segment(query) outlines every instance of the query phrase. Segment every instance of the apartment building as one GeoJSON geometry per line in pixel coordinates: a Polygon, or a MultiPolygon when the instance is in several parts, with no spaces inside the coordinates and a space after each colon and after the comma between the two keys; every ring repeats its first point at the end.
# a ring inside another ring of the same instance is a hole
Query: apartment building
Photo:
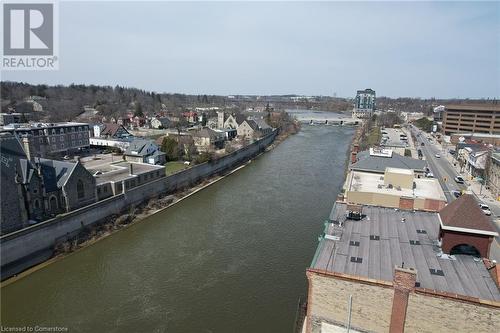
{"type": "Polygon", "coordinates": [[[374,90],[370,89],[366,89],[364,90],[358,90],[355,100],[355,105],[353,110],[352,117],[356,119],[366,119],[370,118],[373,114],[375,110],[376,100],[376,94],[374,90]]]}
{"type": "Polygon", "coordinates": [[[4,127],[2,131],[14,133],[20,140],[29,159],[33,159],[34,157],[49,158],[72,153],[80,149],[89,147],[89,125],[85,123],[67,122],[62,123],[40,123],[18,124],[12,124],[4,127]]]}
{"type": "Polygon", "coordinates": [[[483,105],[449,105],[445,107],[445,111],[443,116],[442,131],[446,135],[450,135],[454,133],[463,132],[494,134],[500,134],[500,105],[485,104],[483,105]]]}

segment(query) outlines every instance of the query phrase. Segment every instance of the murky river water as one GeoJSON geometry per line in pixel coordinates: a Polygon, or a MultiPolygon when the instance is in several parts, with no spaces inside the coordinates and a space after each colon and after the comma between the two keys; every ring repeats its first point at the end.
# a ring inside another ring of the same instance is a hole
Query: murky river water
{"type": "Polygon", "coordinates": [[[21,325],[64,326],[71,332],[290,332],[293,326],[298,298],[306,295],[305,269],[311,262],[324,221],[328,216],[332,203],[342,184],[346,152],[354,131],[350,128],[303,126],[302,132],[286,140],[274,150],[261,156],[243,169],[169,209],[42,269],[6,287],[1,290],[1,319],[4,326],[21,325]]]}

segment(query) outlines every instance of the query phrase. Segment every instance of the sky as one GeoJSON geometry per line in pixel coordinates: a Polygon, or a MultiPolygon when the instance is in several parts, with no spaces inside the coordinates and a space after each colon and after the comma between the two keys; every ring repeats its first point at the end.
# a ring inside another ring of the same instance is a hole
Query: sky
{"type": "Polygon", "coordinates": [[[134,87],[157,92],[230,95],[239,94],[263,95],[282,94],[354,96],[358,89],[373,88],[379,96],[399,97],[474,98],[500,97],[500,2],[207,2],[109,2],[61,2],[59,10],[59,71],[2,71],[2,80],[52,84],[78,83],[134,87]]]}

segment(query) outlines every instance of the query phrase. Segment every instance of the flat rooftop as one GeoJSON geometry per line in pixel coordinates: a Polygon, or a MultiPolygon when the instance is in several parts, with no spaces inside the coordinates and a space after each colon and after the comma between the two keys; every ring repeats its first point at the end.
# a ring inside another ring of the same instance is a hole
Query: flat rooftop
{"type": "Polygon", "coordinates": [[[445,106],[446,110],[470,111],[500,111],[500,105],[486,104],[460,104],[456,105],[447,105],[445,106]]]}
{"type": "MultiPolygon", "coordinates": [[[[442,189],[437,179],[427,178],[414,178],[415,189],[403,188],[399,189],[395,187],[390,188],[384,184],[383,175],[373,173],[358,171],[351,171],[351,175],[349,176],[346,191],[367,192],[374,192],[384,194],[417,198],[425,198],[446,201],[446,198],[442,189]]],[[[411,169],[407,171],[411,174],[411,169]]]]}
{"type": "Polygon", "coordinates": [[[359,221],[345,220],[346,204],[337,202],[332,209],[330,220],[337,223],[329,223],[325,228],[325,236],[320,241],[310,268],[392,282],[394,267],[404,263],[404,267],[417,269],[417,286],[424,288],[488,300],[500,301],[500,292],[482,261],[466,255],[440,256],[440,249],[438,245],[439,222],[438,213],[404,211],[387,208],[368,206],[363,207],[364,218],[359,221]],[[344,222],[342,227],[338,226],[338,221],[344,222]],[[361,258],[356,261],[351,258],[361,258]],[[401,222],[404,217],[406,222],[401,222]]]}
{"type": "Polygon", "coordinates": [[[100,184],[108,182],[116,182],[137,177],[137,175],[148,172],[152,171],[157,170],[161,171],[162,175],[165,175],[164,166],[159,166],[141,163],[120,162],[120,163],[107,164],[103,164],[92,169],[88,169],[93,175],[97,172],[102,172],[102,174],[96,175],[94,176],[97,184],[100,184]],[[133,173],[131,176],[130,172],[130,165],[132,165],[133,173]]]}

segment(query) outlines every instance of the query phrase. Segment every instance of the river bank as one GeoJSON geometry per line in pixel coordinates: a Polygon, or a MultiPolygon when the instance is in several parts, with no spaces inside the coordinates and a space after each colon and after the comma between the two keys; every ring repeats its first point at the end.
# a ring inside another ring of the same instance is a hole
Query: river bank
{"type": "MultiPolygon", "coordinates": [[[[128,211],[110,215],[90,225],[85,226],[75,235],[55,244],[53,254],[49,259],[44,261],[6,279],[0,283],[0,287],[7,285],[49,264],[61,259],[70,254],[92,245],[99,241],[135,224],[176,204],[196,193],[234,173],[247,165],[254,159],[258,157],[265,152],[275,148],[274,141],[262,152],[254,156],[242,165],[238,165],[234,168],[225,170],[221,173],[217,173],[180,189],[172,193],[160,193],[135,205],[130,206],[128,211]]],[[[284,141],[291,133],[287,132],[275,137],[280,138],[280,142],[284,141]]]]}
{"type": "Polygon", "coordinates": [[[135,208],[130,213],[117,216],[111,216],[103,221],[94,225],[91,229],[86,230],[67,241],[56,246],[55,253],[51,258],[5,280],[0,283],[0,289],[23,278],[45,267],[86,248],[118,232],[144,220],[177,204],[195,194],[243,168],[251,162],[251,160],[244,164],[228,172],[224,175],[217,175],[209,178],[193,187],[168,195],[160,195],[156,198],[150,199],[147,203],[143,203],[135,208]]]}
{"type": "Polygon", "coordinates": [[[2,288],[1,313],[3,326],[35,325],[44,326],[64,326],[76,332],[145,332],[156,331],[179,332],[289,332],[293,326],[298,299],[306,294],[307,286],[304,269],[310,264],[323,223],[342,184],[345,152],[354,132],[354,128],[326,126],[304,126],[300,132],[289,137],[269,153],[263,154],[237,171],[170,207],[147,217],[141,222],[132,224],[113,235],[72,253],[21,279],[2,288]]]}

